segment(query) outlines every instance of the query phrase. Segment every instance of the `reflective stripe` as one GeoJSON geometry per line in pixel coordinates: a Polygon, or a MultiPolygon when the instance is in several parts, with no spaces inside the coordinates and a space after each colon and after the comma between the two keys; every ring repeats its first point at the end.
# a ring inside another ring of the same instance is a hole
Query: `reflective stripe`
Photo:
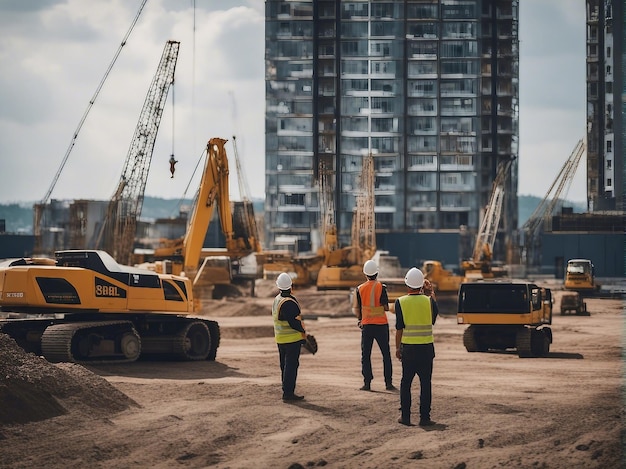
{"type": "Polygon", "coordinates": [[[384,306],[380,304],[380,299],[382,292],[382,283],[375,280],[370,280],[357,287],[361,300],[361,306],[362,324],[387,324],[387,317],[385,311],[384,306]]]}
{"type": "MultiPolygon", "coordinates": [[[[278,319],[280,309],[286,301],[294,301],[294,303],[299,304],[292,297],[282,297],[280,294],[275,297],[272,307],[272,313],[274,324],[274,331],[276,343],[280,344],[297,342],[297,341],[302,340],[302,333],[294,329],[290,326],[288,321],[278,319]]],[[[302,318],[298,314],[297,319],[302,318]]]]}
{"type": "Polygon", "coordinates": [[[402,333],[401,343],[410,344],[426,344],[434,342],[432,320],[432,315],[430,298],[423,295],[406,295],[399,298],[400,305],[405,326],[402,333]]]}

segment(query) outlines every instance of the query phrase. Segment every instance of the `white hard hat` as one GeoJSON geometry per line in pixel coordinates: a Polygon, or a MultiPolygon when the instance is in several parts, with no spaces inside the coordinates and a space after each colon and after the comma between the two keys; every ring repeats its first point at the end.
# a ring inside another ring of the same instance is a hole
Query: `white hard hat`
{"type": "Polygon", "coordinates": [[[276,286],[281,290],[287,290],[291,289],[292,285],[292,280],[289,274],[282,272],[277,278],[276,282],[276,286]]]}
{"type": "Polygon", "coordinates": [[[423,273],[418,268],[412,267],[407,273],[405,277],[405,284],[410,288],[414,289],[418,289],[422,287],[424,282],[424,278],[423,273]]]}
{"type": "Polygon", "coordinates": [[[366,261],[363,267],[363,273],[367,276],[372,276],[378,274],[378,267],[375,261],[373,260],[370,260],[366,261]]]}

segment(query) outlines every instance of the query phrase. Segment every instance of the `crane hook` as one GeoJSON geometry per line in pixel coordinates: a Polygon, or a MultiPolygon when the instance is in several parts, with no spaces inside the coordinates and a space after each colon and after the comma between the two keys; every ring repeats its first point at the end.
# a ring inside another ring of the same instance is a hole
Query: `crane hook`
{"type": "Polygon", "coordinates": [[[175,159],[173,154],[172,154],[169,160],[170,166],[171,178],[175,177],[174,176],[175,168],[175,164],[179,161],[175,159]]]}

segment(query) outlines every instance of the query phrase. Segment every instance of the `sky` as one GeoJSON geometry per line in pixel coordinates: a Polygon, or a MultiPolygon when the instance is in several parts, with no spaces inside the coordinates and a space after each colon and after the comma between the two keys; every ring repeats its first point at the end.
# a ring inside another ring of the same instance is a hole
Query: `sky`
{"type": "MultiPolygon", "coordinates": [[[[144,0],[0,0],[0,203],[41,201],[50,190],[52,199],[88,199],[109,200],[118,184],[144,102],[167,40],[181,41],[174,84],[170,89],[154,150],[144,195],[175,199],[192,198],[199,183],[199,168],[207,141],[214,136],[229,139],[226,148],[229,157],[231,198],[264,198],[264,92],[264,0],[148,0],[99,93],[95,94],[144,0]],[[233,134],[247,190],[239,190],[233,146],[233,134]],[[172,152],[178,161],[174,178],[170,177],[168,161],[172,152]],[[87,115],[76,137],[75,132],[88,109],[87,115]],[[55,182],[66,153],[68,159],[55,182]]],[[[579,139],[584,138],[586,114],[585,78],[585,0],[522,0],[520,8],[520,108],[519,195],[545,196],[579,139]]],[[[586,200],[585,163],[583,159],[566,198],[573,201],[586,200]]]]}

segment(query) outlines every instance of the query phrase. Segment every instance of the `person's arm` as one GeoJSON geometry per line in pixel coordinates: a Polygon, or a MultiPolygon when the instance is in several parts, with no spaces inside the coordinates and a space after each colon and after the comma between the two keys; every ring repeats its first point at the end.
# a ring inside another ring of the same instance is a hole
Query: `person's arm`
{"type": "Polygon", "coordinates": [[[401,339],[403,334],[403,330],[405,326],[402,312],[399,300],[395,300],[394,306],[396,317],[396,332],[395,336],[396,352],[395,354],[398,359],[401,359],[401,339]]]}
{"type": "Polygon", "coordinates": [[[431,306],[432,320],[432,324],[434,325],[436,321],[438,314],[438,305],[435,299],[431,298],[431,306]]]}
{"type": "Polygon", "coordinates": [[[362,313],[361,306],[362,304],[358,286],[356,287],[354,291],[352,310],[354,314],[360,322],[362,318],[362,313]]]}
{"type": "Polygon", "coordinates": [[[300,309],[298,305],[295,301],[286,301],[281,307],[281,311],[280,311],[282,319],[287,321],[292,329],[296,330],[306,335],[305,327],[301,319],[301,313],[300,309]]]}
{"type": "Polygon", "coordinates": [[[387,288],[385,284],[382,284],[382,290],[380,300],[381,305],[383,305],[385,311],[389,311],[389,302],[388,297],[387,288]]]}
{"type": "Polygon", "coordinates": [[[396,329],[395,341],[396,343],[396,352],[395,354],[398,359],[402,358],[400,345],[401,347],[401,340],[403,332],[403,329],[396,329]]]}

